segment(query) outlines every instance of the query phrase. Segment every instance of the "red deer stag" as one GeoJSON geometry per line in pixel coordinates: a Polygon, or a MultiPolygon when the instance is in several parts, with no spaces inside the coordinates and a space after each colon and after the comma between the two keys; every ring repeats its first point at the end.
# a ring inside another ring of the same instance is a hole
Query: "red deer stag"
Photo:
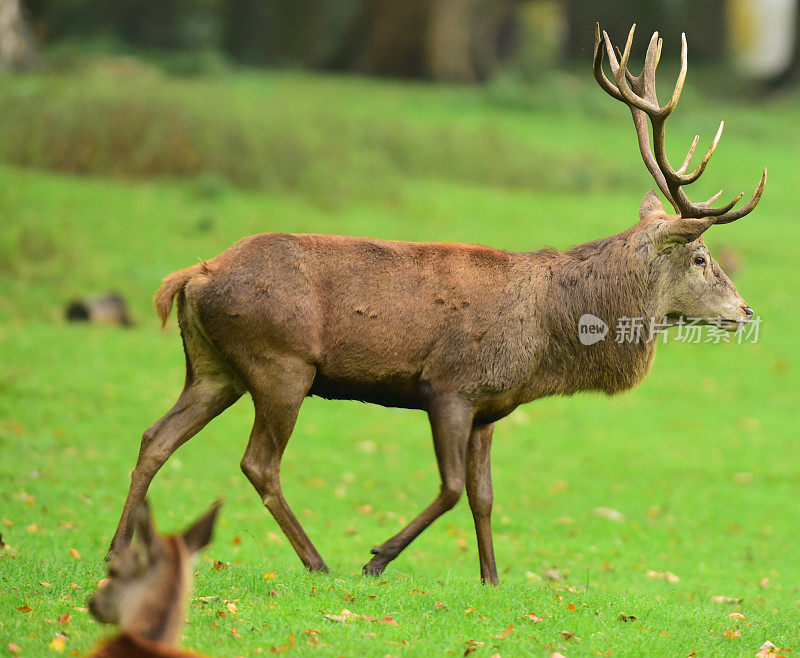
{"type": "Polygon", "coordinates": [[[680,75],[670,102],[662,108],[656,100],[654,76],[661,43],[656,34],[650,43],[643,73],[635,78],[627,70],[633,31],[619,62],[607,37],[603,36],[616,86],[602,73],[603,49],[598,26],[594,62],[595,74],[603,89],[630,107],[645,164],[678,214],[668,215],[654,191],[647,192],[639,208],[640,221],[624,232],[559,252],[551,248],[519,254],[477,245],[394,242],[341,236],[265,234],[245,238],[217,257],[169,275],[154,297],[157,311],[165,323],[176,297],[188,373],[177,403],[143,435],[140,452],[111,552],[126,546],[130,537],[130,513],[142,500],[154,475],[179,446],[248,390],[255,406],[255,421],[241,467],[308,569],[325,570],[326,566],[283,497],[279,479],[280,462],[304,398],[313,395],[424,410],[430,422],[442,485],[433,502],[402,530],[375,549],[363,573],[376,576],[433,521],[456,504],[465,487],[475,523],[482,581],[497,583],[490,519],[493,497],[489,455],[495,423],[523,403],[547,396],[599,390],[611,395],[635,386],[646,376],[654,356],[655,340],[622,340],[614,328],[620,318],[697,318],[733,331],[749,321],[753,313],[708,252],[701,235],[709,226],[732,222],[751,212],[761,196],[767,171],[747,205],[733,211],[734,201],[721,207],[691,202],[682,188],[702,175],[717,138],[694,172],[686,173],[694,144],[681,168],[673,169],[665,154],[665,121],[677,103],[686,74],[686,44],[684,39],[680,75]],[[606,339],[587,346],[579,337],[579,319],[590,313],[612,329],[606,339]],[[647,117],[654,128],[654,151],[649,144],[647,117]]]}
{"type": "Polygon", "coordinates": [[[100,622],[118,624],[122,633],[105,642],[91,654],[92,658],[189,658],[198,654],[182,651],[174,646],[185,617],[185,601],[192,584],[191,557],[209,543],[220,505],[216,502],[209,511],[182,534],[167,537],[159,535],[154,528],[148,505],[144,501],[133,513],[132,522],[136,530],[136,541],[114,555],[108,565],[108,583],[91,597],[89,604],[90,613],[100,622]]]}

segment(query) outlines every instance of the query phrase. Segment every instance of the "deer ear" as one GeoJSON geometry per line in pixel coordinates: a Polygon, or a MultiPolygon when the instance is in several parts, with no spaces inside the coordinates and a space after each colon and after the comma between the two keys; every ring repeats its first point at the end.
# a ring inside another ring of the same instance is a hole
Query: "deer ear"
{"type": "Polygon", "coordinates": [[[656,213],[667,214],[659,197],[654,189],[650,189],[644,196],[640,205],[639,212],[640,219],[644,220],[648,217],[656,213]]]}
{"type": "Polygon", "coordinates": [[[709,227],[715,223],[716,217],[696,218],[671,218],[659,225],[657,230],[656,243],[663,245],[681,243],[689,243],[699,238],[709,227]]]}
{"type": "Polygon", "coordinates": [[[138,540],[144,547],[148,549],[153,545],[153,541],[156,534],[149,505],[146,500],[137,508],[134,514],[134,533],[138,540]]]}
{"type": "Polygon", "coordinates": [[[221,501],[215,501],[210,510],[183,533],[183,538],[187,548],[190,553],[194,553],[204,548],[210,542],[218,513],[221,506],[221,501]]]}

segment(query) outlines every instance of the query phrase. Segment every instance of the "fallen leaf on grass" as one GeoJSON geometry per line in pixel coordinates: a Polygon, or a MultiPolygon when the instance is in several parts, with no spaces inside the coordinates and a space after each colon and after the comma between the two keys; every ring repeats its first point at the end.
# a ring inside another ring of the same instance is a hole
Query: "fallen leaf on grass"
{"type": "Polygon", "coordinates": [[[329,621],[339,623],[344,623],[348,621],[348,617],[344,615],[328,614],[324,614],[323,618],[329,621]]]}
{"type": "Polygon", "coordinates": [[[632,615],[627,615],[623,614],[617,617],[617,621],[628,622],[636,621],[637,619],[638,618],[632,615]]]}
{"type": "Polygon", "coordinates": [[[226,608],[229,613],[234,615],[238,613],[238,611],[237,607],[235,603],[230,601],[226,603],[226,608]]]}
{"type": "Polygon", "coordinates": [[[502,639],[508,637],[509,635],[513,630],[513,624],[510,624],[508,628],[501,634],[500,634],[493,636],[497,639],[502,639]]]}
{"type": "Polygon", "coordinates": [[[710,597],[711,601],[718,604],[727,605],[737,605],[742,603],[743,598],[736,598],[725,596],[715,595],[710,597]]]}
{"type": "Polygon", "coordinates": [[[467,614],[475,613],[476,612],[476,608],[472,607],[464,610],[464,613],[467,614]]]}
{"type": "Polygon", "coordinates": [[[327,614],[323,615],[323,618],[337,623],[344,623],[352,619],[367,619],[368,617],[356,614],[347,609],[342,609],[341,614],[327,614]]]}
{"type": "Polygon", "coordinates": [[[562,653],[558,652],[555,652],[551,654],[550,658],[567,658],[562,653]]]}
{"type": "Polygon", "coordinates": [[[293,634],[290,634],[288,642],[282,646],[274,646],[269,649],[271,653],[280,653],[285,651],[289,651],[290,649],[294,647],[295,639],[293,634]]]}
{"type": "Polygon", "coordinates": [[[565,641],[569,641],[573,640],[576,641],[580,641],[580,638],[577,637],[575,633],[571,631],[564,630],[559,632],[559,636],[565,641]]]}
{"type": "Polygon", "coordinates": [[[729,618],[737,620],[742,621],[746,619],[745,615],[739,612],[733,612],[729,614],[729,618]]]}
{"type": "Polygon", "coordinates": [[[69,551],[70,556],[74,559],[77,560],[81,560],[81,556],[77,549],[71,548],[69,551]]]}
{"type": "Polygon", "coordinates": [[[16,654],[20,653],[22,651],[21,650],[18,645],[12,642],[9,642],[7,646],[9,653],[16,654]]]}
{"type": "Polygon", "coordinates": [[[202,597],[198,597],[197,601],[198,600],[204,603],[209,603],[214,601],[218,599],[220,597],[216,596],[204,596],[202,597]]]}
{"type": "Polygon", "coordinates": [[[379,623],[387,624],[397,626],[399,625],[397,621],[395,620],[390,616],[386,616],[379,620],[379,623]]]}
{"type": "Polygon", "coordinates": [[[65,650],[66,642],[68,638],[62,634],[57,634],[55,638],[51,641],[49,645],[51,649],[55,651],[60,653],[65,650]]]}
{"type": "Polygon", "coordinates": [[[646,576],[652,579],[663,579],[671,583],[679,582],[680,577],[668,571],[664,572],[660,572],[652,570],[647,570],[646,576]]]}
{"type": "Polygon", "coordinates": [[[537,614],[531,613],[524,617],[522,617],[528,619],[533,622],[537,623],[543,621],[544,618],[536,615],[537,614]]]}
{"type": "Polygon", "coordinates": [[[740,633],[738,629],[728,629],[723,633],[723,637],[726,639],[736,639],[740,638],[740,633]]]}
{"type": "Polygon", "coordinates": [[[107,578],[101,578],[97,583],[97,587],[101,589],[102,589],[107,586],[111,579],[107,578]]]}
{"type": "Polygon", "coordinates": [[[770,585],[770,580],[767,576],[760,581],[759,586],[760,587],[765,589],[769,587],[770,585]]]}
{"type": "Polygon", "coordinates": [[[264,579],[269,580],[274,580],[276,577],[276,573],[272,572],[268,572],[264,574],[264,579]]]}
{"type": "Polygon", "coordinates": [[[52,585],[51,583],[45,582],[39,582],[40,586],[45,587],[51,587],[52,585]]]}
{"type": "Polygon", "coordinates": [[[573,603],[569,603],[568,606],[567,605],[569,611],[573,611],[577,609],[575,605],[573,603]]]}
{"type": "Polygon", "coordinates": [[[448,610],[448,607],[443,603],[439,602],[435,602],[434,607],[435,605],[435,608],[444,610],[448,610]]]}
{"type": "Polygon", "coordinates": [[[626,518],[624,514],[617,510],[606,507],[596,507],[594,510],[594,515],[599,518],[603,518],[615,522],[624,522],[626,518]]]}
{"type": "Polygon", "coordinates": [[[788,648],[776,647],[771,641],[767,640],[761,646],[755,656],[757,658],[785,658],[781,653],[790,653],[792,649],[788,648]]]}
{"type": "Polygon", "coordinates": [[[23,606],[16,607],[17,611],[24,613],[28,613],[32,611],[33,609],[28,604],[24,604],[23,606]]]}
{"type": "Polygon", "coordinates": [[[58,623],[61,625],[65,625],[69,624],[72,618],[72,615],[68,612],[64,613],[58,617],[58,623]]]}
{"type": "Polygon", "coordinates": [[[556,582],[560,582],[564,580],[562,573],[555,567],[553,567],[544,572],[543,577],[556,582]]]}

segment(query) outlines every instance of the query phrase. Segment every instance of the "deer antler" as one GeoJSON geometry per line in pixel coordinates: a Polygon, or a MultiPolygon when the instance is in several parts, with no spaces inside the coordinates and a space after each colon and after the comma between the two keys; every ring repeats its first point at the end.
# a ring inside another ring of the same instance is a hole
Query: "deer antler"
{"type": "Polygon", "coordinates": [[[759,202],[766,182],[767,174],[766,167],[753,195],[745,205],[735,210],[733,208],[742,196],[741,193],[728,203],[719,207],[711,207],[721,194],[721,190],[705,202],[693,203],[681,188],[696,181],[703,173],[716,148],[724,126],[722,121],[709,148],[694,171],[686,173],[700,137],[695,137],[681,166],[676,170],[669,164],[665,147],[665,122],[678,103],[687,73],[687,46],[685,34],[682,35],[681,66],[677,81],[670,100],[666,105],[660,106],[656,96],[655,73],[661,55],[662,41],[655,31],[649,43],[642,72],[639,76],[634,76],[627,69],[635,30],[635,23],[629,33],[624,51],[615,53],[607,33],[601,30],[598,22],[595,29],[594,74],[601,87],[609,94],[629,107],[635,125],[640,151],[645,164],[661,190],[682,218],[716,217],[715,224],[729,223],[749,214],[759,202]],[[616,85],[609,81],[603,70],[604,50],[607,54],[616,85]],[[651,148],[647,122],[648,116],[652,127],[654,148],[651,148]]]}

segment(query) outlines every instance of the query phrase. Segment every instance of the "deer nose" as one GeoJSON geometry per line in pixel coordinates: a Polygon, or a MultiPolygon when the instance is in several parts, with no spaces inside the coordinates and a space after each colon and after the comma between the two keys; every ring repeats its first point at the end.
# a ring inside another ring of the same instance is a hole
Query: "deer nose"
{"type": "Polygon", "coordinates": [[[743,304],[742,309],[743,311],[749,320],[750,319],[752,318],[754,313],[752,309],[748,306],[743,304]]]}

